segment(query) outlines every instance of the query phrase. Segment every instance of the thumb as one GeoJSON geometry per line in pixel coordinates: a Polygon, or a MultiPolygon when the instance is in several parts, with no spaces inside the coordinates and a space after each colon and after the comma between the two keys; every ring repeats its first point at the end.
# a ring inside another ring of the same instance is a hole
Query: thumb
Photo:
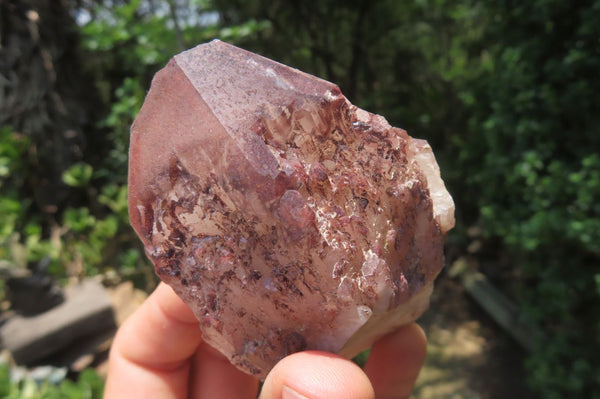
{"type": "Polygon", "coordinates": [[[330,353],[314,351],[307,351],[293,354],[281,360],[269,373],[264,383],[259,399],[375,399],[374,390],[366,374],[354,363],[342,357],[330,353]]]}

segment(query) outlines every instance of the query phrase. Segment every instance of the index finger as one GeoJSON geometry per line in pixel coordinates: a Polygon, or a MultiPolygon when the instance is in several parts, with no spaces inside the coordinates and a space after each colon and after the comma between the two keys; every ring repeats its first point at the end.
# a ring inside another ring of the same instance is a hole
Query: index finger
{"type": "Polygon", "coordinates": [[[148,397],[179,398],[187,396],[190,359],[202,341],[198,323],[192,312],[167,284],[161,283],[153,293],[135,313],[120,328],[113,343],[109,359],[109,371],[105,389],[105,397],[110,398],[148,397]]]}

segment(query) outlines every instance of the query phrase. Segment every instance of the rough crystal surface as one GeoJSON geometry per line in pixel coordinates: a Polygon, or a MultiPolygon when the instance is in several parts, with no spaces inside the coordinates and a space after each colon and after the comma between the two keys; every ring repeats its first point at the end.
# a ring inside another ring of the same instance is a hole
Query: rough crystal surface
{"type": "Polygon", "coordinates": [[[150,91],[131,131],[129,197],[131,221],[158,273],[194,311],[206,341],[226,355],[239,368],[262,379],[281,357],[306,349],[318,349],[352,356],[371,345],[379,337],[416,318],[427,308],[434,278],[443,266],[443,236],[454,225],[454,205],[441,180],[437,163],[427,142],[411,138],[405,131],[390,126],[385,119],[352,106],[336,85],[219,41],[213,41],[175,56],[155,77],[150,91]]]}

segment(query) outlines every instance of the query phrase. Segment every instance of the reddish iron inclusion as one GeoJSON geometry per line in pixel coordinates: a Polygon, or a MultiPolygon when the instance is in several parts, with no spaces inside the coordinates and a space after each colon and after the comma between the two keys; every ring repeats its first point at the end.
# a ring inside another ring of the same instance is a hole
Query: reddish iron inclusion
{"type": "Polygon", "coordinates": [[[262,379],[281,357],[306,349],[328,350],[350,357],[369,347],[376,339],[417,318],[428,306],[433,281],[443,266],[443,244],[445,233],[454,226],[454,205],[442,182],[432,150],[425,141],[411,138],[404,130],[391,127],[384,118],[353,107],[334,84],[219,41],[213,41],[175,56],[157,75],[131,131],[129,194],[130,219],[158,273],[194,311],[206,341],[226,355],[239,368],[262,379]]]}

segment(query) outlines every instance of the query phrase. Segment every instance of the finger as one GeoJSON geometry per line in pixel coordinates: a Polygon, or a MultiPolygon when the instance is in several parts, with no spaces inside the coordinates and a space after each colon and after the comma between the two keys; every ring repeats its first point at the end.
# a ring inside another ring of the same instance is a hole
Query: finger
{"type": "Polygon", "coordinates": [[[222,398],[255,399],[258,391],[258,379],[255,378],[239,370],[229,362],[225,356],[205,343],[202,343],[193,359],[192,366],[189,397],[194,398],[222,398]]]}
{"type": "Polygon", "coordinates": [[[112,345],[109,361],[109,370],[105,390],[105,397],[110,398],[150,397],[165,398],[179,398],[187,396],[189,361],[201,342],[201,333],[194,315],[190,310],[167,285],[161,283],[154,292],[144,303],[123,325],[119,330],[112,345]]]}
{"type": "Polygon", "coordinates": [[[357,365],[342,357],[324,352],[308,351],[293,354],[283,359],[271,370],[264,383],[260,399],[374,399],[373,388],[366,375],[357,365]]]}
{"type": "Polygon", "coordinates": [[[378,399],[400,399],[409,398],[416,380],[425,360],[427,340],[423,331],[417,324],[414,323],[403,327],[394,333],[388,335],[376,342],[366,363],[364,370],[371,381],[378,399]]]}

